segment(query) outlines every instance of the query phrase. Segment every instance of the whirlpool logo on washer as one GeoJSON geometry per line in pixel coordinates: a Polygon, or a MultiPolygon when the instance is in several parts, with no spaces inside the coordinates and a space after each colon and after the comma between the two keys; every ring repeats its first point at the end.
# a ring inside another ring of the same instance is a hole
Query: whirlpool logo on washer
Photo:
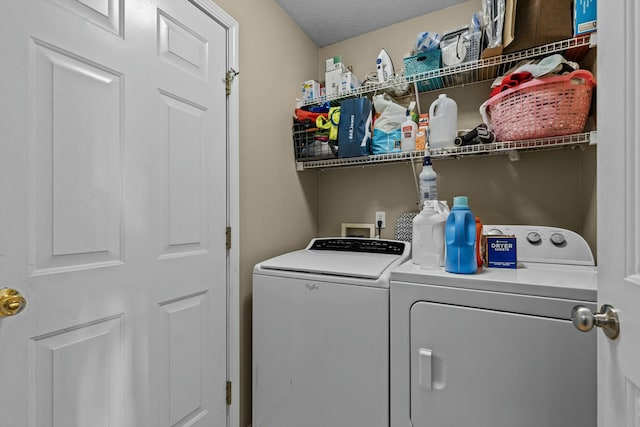
{"type": "Polygon", "coordinates": [[[316,283],[306,283],[305,285],[308,290],[310,291],[317,290],[319,287],[320,286],[316,283]]]}

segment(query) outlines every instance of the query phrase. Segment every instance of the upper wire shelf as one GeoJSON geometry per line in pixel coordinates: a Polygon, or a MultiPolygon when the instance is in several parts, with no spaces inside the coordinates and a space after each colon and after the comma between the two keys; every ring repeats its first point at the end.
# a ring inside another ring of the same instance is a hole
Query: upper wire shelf
{"type": "Polygon", "coordinates": [[[440,90],[493,79],[503,74],[521,61],[559,52],[566,52],[565,58],[572,60],[580,60],[596,42],[596,33],[591,33],[580,37],[564,40],[512,53],[464,63],[458,65],[441,68],[422,73],[404,77],[400,76],[383,83],[376,83],[364,85],[356,89],[303,101],[302,106],[321,104],[325,102],[361,96],[366,94],[378,92],[391,88],[396,88],[435,78],[442,78],[443,85],[435,90],[440,90]]]}

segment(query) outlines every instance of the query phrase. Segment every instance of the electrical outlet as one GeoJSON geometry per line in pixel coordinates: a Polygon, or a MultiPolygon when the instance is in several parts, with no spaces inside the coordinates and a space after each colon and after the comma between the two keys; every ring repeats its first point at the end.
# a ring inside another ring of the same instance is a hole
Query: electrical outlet
{"type": "Polygon", "coordinates": [[[376,229],[378,226],[378,221],[381,221],[381,228],[385,228],[386,226],[386,213],[383,211],[379,212],[376,212],[375,215],[375,223],[376,229]]]}

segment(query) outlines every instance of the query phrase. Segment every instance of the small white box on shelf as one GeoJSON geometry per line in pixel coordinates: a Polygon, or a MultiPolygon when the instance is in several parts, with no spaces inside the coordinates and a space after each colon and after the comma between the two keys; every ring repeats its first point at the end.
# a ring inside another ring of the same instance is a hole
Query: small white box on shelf
{"type": "Polygon", "coordinates": [[[339,92],[344,92],[356,89],[361,85],[360,81],[352,72],[348,71],[340,74],[340,79],[339,92]]]}
{"type": "Polygon", "coordinates": [[[309,80],[302,83],[302,95],[301,99],[304,101],[313,99],[320,96],[320,85],[317,81],[313,80],[309,80]]]}
{"type": "Polygon", "coordinates": [[[346,70],[341,62],[339,67],[325,73],[325,85],[326,95],[334,95],[338,93],[340,84],[340,78],[341,74],[345,72],[346,70]]]}
{"type": "Polygon", "coordinates": [[[340,68],[342,64],[342,57],[340,56],[336,56],[326,59],[326,62],[325,71],[330,71],[337,68],[340,68]]]}

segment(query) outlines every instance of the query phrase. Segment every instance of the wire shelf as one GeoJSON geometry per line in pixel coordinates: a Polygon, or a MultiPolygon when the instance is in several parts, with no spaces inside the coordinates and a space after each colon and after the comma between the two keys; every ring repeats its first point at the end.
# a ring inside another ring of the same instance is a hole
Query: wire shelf
{"type": "Polygon", "coordinates": [[[470,155],[502,154],[514,151],[521,151],[559,148],[592,142],[592,132],[585,132],[563,136],[532,139],[516,141],[503,141],[486,144],[480,144],[458,147],[447,147],[428,150],[429,155],[434,159],[443,158],[453,158],[466,157],[470,155]]]}
{"type": "MultiPolygon", "coordinates": [[[[552,43],[504,55],[462,63],[458,65],[446,67],[406,77],[400,76],[392,80],[381,83],[364,85],[356,89],[316,98],[302,102],[302,106],[317,105],[326,102],[355,97],[377,92],[392,88],[403,88],[410,84],[412,85],[438,77],[442,78],[443,86],[435,90],[460,86],[493,79],[503,74],[521,61],[555,53],[568,51],[566,57],[572,60],[578,60],[585,55],[592,46],[592,34],[588,34],[579,37],[552,43]]],[[[595,36],[593,40],[595,44],[595,36]]]]}
{"type": "Polygon", "coordinates": [[[591,46],[591,34],[584,36],[552,43],[509,54],[464,63],[406,77],[406,81],[412,83],[439,77],[443,78],[444,88],[458,86],[493,79],[504,74],[509,70],[514,67],[521,61],[555,53],[571,50],[575,50],[573,56],[583,56],[591,46]]]}
{"type": "Polygon", "coordinates": [[[596,131],[588,132],[562,136],[516,141],[503,141],[486,144],[480,144],[458,147],[450,147],[434,149],[392,153],[348,158],[339,158],[296,162],[298,171],[317,168],[321,169],[372,165],[390,163],[408,162],[421,160],[426,155],[430,155],[434,159],[452,159],[477,155],[491,155],[516,153],[524,151],[558,149],[590,143],[596,143],[596,131]]]}
{"type": "Polygon", "coordinates": [[[363,166],[386,163],[394,163],[412,161],[422,159],[426,154],[426,150],[420,150],[416,151],[397,152],[373,155],[357,157],[341,158],[307,161],[296,161],[298,171],[315,168],[335,168],[344,167],[363,166]]]}

